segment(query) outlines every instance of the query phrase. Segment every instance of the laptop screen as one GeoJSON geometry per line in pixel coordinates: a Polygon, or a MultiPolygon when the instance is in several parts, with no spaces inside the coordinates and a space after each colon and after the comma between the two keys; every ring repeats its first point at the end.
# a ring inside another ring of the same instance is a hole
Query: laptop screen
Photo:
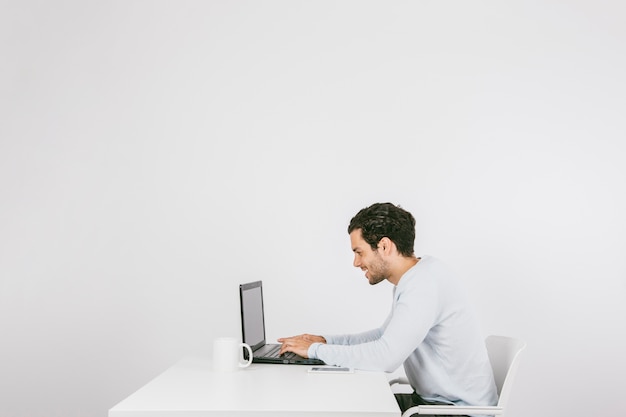
{"type": "Polygon", "coordinates": [[[242,336],[243,342],[248,344],[254,350],[265,344],[264,314],[263,309],[262,281],[257,281],[250,283],[240,285],[240,302],[241,310],[242,336]]]}

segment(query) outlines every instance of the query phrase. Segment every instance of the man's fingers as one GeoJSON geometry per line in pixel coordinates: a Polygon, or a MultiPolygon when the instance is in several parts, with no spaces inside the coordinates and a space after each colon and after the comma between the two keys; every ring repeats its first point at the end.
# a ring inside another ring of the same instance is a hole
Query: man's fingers
{"type": "Polygon", "coordinates": [[[302,335],[297,336],[285,337],[277,339],[278,342],[283,343],[284,343],[291,340],[295,340],[302,337],[302,335]]]}

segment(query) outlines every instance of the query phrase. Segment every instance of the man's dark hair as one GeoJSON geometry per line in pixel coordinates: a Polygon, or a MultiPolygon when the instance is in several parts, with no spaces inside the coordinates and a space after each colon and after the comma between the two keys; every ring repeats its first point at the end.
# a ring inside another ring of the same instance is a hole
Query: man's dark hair
{"type": "Polygon", "coordinates": [[[348,234],[355,230],[361,229],[363,239],[369,244],[373,250],[377,249],[379,241],[385,236],[395,243],[399,253],[404,256],[414,256],[415,228],[415,220],[411,213],[391,203],[376,203],[361,210],[352,218],[348,227],[348,234]]]}

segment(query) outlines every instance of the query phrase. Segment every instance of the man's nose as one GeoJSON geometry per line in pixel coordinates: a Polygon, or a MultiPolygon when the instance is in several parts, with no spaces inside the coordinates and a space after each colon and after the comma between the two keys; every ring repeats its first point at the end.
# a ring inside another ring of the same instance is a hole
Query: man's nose
{"type": "Polygon", "coordinates": [[[356,256],[354,257],[353,266],[358,268],[359,266],[360,268],[360,259],[359,261],[358,256],[356,256]]]}

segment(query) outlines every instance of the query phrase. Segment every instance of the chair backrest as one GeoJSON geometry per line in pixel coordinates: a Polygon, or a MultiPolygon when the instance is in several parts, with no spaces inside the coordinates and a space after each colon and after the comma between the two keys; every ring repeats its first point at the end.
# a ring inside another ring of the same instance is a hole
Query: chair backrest
{"type": "Polygon", "coordinates": [[[526,346],[525,342],[515,338],[491,335],[487,337],[485,341],[497,388],[499,397],[498,406],[505,408],[507,402],[510,395],[512,384],[519,364],[520,354],[526,346]]]}

